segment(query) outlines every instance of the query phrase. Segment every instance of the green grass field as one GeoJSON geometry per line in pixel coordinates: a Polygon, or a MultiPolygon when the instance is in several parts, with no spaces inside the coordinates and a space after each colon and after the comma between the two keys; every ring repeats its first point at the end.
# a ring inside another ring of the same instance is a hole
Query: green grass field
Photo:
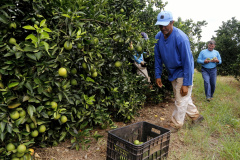
{"type": "Polygon", "coordinates": [[[240,160],[240,83],[232,77],[225,76],[227,77],[218,76],[217,81],[217,85],[213,100],[207,103],[204,92],[204,88],[202,76],[200,72],[195,72],[194,76],[194,80],[193,99],[195,104],[199,109],[200,113],[204,116],[205,120],[199,125],[190,127],[186,124],[187,127],[177,134],[185,151],[171,153],[169,158],[171,159],[198,160],[196,159],[203,160],[201,159],[212,160],[240,160]]]}

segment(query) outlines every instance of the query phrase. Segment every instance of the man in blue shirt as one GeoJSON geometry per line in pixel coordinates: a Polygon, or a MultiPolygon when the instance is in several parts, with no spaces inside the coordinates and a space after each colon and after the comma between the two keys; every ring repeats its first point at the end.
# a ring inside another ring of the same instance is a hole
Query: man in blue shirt
{"type": "Polygon", "coordinates": [[[173,132],[176,132],[183,126],[186,113],[190,117],[191,117],[194,123],[200,122],[204,119],[202,115],[200,115],[196,107],[193,103],[191,97],[193,83],[194,63],[189,40],[187,36],[184,32],[177,28],[172,26],[174,22],[173,20],[172,13],[168,11],[163,11],[158,14],[157,19],[156,25],[158,25],[161,31],[157,33],[155,39],[159,39],[155,46],[154,52],[155,56],[155,76],[157,85],[161,88],[163,85],[161,80],[161,76],[163,67],[162,65],[164,64],[168,72],[168,78],[172,84],[175,97],[175,109],[173,112],[171,120],[174,123],[167,127],[173,132]]]}
{"type": "Polygon", "coordinates": [[[218,51],[214,50],[216,44],[214,40],[210,40],[208,43],[208,48],[204,50],[201,51],[197,60],[197,62],[201,64],[202,66],[202,70],[201,68],[202,74],[202,76],[204,80],[204,83],[205,93],[207,101],[208,101],[212,100],[216,85],[217,73],[217,67],[216,69],[217,64],[221,64],[222,62],[221,57],[218,51]]]}

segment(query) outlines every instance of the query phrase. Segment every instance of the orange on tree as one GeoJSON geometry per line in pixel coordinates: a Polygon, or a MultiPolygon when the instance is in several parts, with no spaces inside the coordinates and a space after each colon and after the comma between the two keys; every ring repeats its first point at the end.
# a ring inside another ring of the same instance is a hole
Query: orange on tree
{"type": "Polygon", "coordinates": [[[28,149],[30,153],[31,156],[35,155],[34,154],[34,149],[30,148],[31,149],[28,149]]]}
{"type": "Polygon", "coordinates": [[[61,117],[61,114],[57,112],[54,116],[54,119],[57,120],[61,117]]]}
{"type": "Polygon", "coordinates": [[[60,118],[61,122],[62,123],[68,122],[67,121],[67,117],[65,115],[61,116],[61,120],[60,118]]]}
{"type": "Polygon", "coordinates": [[[24,153],[26,150],[26,146],[24,144],[20,144],[17,148],[17,152],[20,153],[24,153]]]}
{"type": "Polygon", "coordinates": [[[10,44],[16,44],[16,39],[14,38],[10,38],[9,41],[10,44]]]}
{"type": "Polygon", "coordinates": [[[15,22],[11,22],[9,26],[10,29],[16,29],[17,27],[17,26],[15,22]]]}
{"type": "Polygon", "coordinates": [[[15,148],[14,144],[10,143],[9,144],[8,143],[6,147],[7,151],[11,151],[15,149],[15,148]]]}
{"type": "Polygon", "coordinates": [[[39,133],[37,132],[39,131],[35,130],[31,132],[31,136],[33,137],[37,137],[39,133]]]}
{"type": "MultiPolygon", "coordinates": [[[[17,152],[16,155],[16,157],[20,158],[23,157],[25,153],[24,152],[22,153],[17,152]]],[[[20,160],[21,160],[22,159],[20,159],[20,160]]]]}
{"type": "Polygon", "coordinates": [[[72,79],[71,81],[71,85],[77,85],[77,80],[76,79],[72,79]]]}
{"type": "Polygon", "coordinates": [[[85,69],[87,69],[88,68],[86,63],[82,63],[82,67],[85,69]]]}
{"type": "Polygon", "coordinates": [[[98,73],[97,75],[97,72],[93,72],[91,76],[94,78],[97,77],[98,73]]]}
{"type": "Polygon", "coordinates": [[[61,67],[58,71],[59,75],[63,77],[67,75],[67,71],[66,68],[61,67]]]}
{"type": "Polygon", "coordinates": [[[122,9],[121,7],[120,12],[123,13],[124,11],[123,7],[122,9]]]}
{"type": "Polygon", "coordinates": [[[72,43],[68,41],[67,40],[64,44],[64,48],[67,50],[71,50],[72,48],[72,43]]]}
{"type": "Polygon", "coordinates": [[[11,112],[10,115],[11,119],[15,120],[19,118],[20,117],[19,112],[15,110],[16,111],[11,112]]]}
{"type": "Polygon", "coordinates": [[[32,129],[36,128],[36,124],[35,126],[34,122],[31,122],[29,125],[30,128],[32,129]]]}
{"type": "Polygon", "coordinates": [[[71,74],[76,74],[77,73],[77,69],[76,68],[72,68],[71,70],[71,74]]]}
{"type": "Polygon", "coordinates": [[[57,108],[58,104],[55,102],[53,101],[50,103],[52,108],[53,109],[57,108]]]}
{"type": "Polygon", "coordinates": [[[122,66],[122,62],[118,61],[115,62],[115,67],[121,67],[122,66]]]}
{"type": "Polygon", "coordinates": [[[141,52],[142,51],[142,47],[141,46],[137,46],[137,49],[136,47],[137,52],[141,52]]]}
{"type": "Polygon", "coordinates": [[[26,111],[23,109],[22,108],[19,112],[19,116],[22,117],[24,117],[26,115],[26,111]]]}
{"type": "Polygon", "coordinates": [[[40,134],[41,133],[44,133],[46,130],[46,126],[44,125],[40,125],[38,130],[40,134]]]}

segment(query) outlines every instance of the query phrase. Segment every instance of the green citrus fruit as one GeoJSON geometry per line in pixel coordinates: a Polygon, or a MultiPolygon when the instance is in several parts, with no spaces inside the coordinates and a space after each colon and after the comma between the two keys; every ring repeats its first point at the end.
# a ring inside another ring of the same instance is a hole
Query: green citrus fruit
{"type": "Polygon", "coordinates": [[[41,125],[38,130],[40,133],[44,133],[46,130],[46,126],[45,125],[41,125]]]}
{"type": "Polygon", "coordinates": [[[10,160],[21,160],[19,158],[15,157],[10,160]]]}
{"type": "Polygon", "coordinates": [[[20,117],[24,117],[26,115],[26,111],[23,109],[19,111],[19,115],[20,117]]]}
{"type": "Polygon", "coordinates": [[[34,23],[36,20],[34,17],[30,19],[32,20],[31,21],[34,23]]]}
{"type": "Polygon", "coordinates": [[[139,140],[135,140],[134,143],[135,145],[139,145],[140,141],[139,143],[139,140]]]}
{"type": "Polygon", "coordinates": [[[124,11],[124,9],[120,9],[120,12],[123,13],[124,11]]]}
{"type": "Polygon", "coordinates": [[[20,153],[24,153],[26,150],[26,146],[24,144],[20,144],[17,148],[17,152],[20,153]]]}
{"type": "Polygon", "coordinates": [[[92,66],[91,67],[90,71],[93,73],[94,72],[96,72],[96,68],[92,66]]]}
{"type": "Polygon", "coordinates": [[[51,102],[52,109],[58,108],[57,107],[58,104],[57,103],[53,101],[54,102],[51,102]]]}
{"type": "Polygon", "coordinates": [[[36,128],[36,126],[32,121],[29,125],[30,128],[32,129],[36,128]]]}
{"type": "Polygon", "coordinates": [[[10,113],[10,115],[11,119],[15,120],[19,118],[20,116],[18,111],[14,111],[10,113]]]}
{"type": "Polygon", "coordinates": [[[142,51],[142,47],[141,46],[137,46],[136,50],[137,48],[137,52],[141,52],[142,51]]]}
{"type": "Polygon", "coordinates": [[[8,143],[6,147],[7,151],[11,151],[15,149],[15,146],[11,143],[9,143],[9,145],[8,143]]]}
{"type": "Polygon", "coordinates": [[[10,38],[9,41],[10,44],[16,44],[16,39],[14,38],[10,38]]]}
{"type": "Polygon", "coordinates": [[[71,43],[68,41],[67,40],[64,44],[64,48],[67,50],[71,50],[72,48],[72,43],[71,43]]]}
{"type": "Polygon", "coordinates": [[[39,21],[35,21],[34,24],[39,25],[40,24],[39,21]]]}
{"type": "Polygon", "coordinates": [[[113,38],[114,41],[117,42],[119,41],[120,37],[120,35],[114,35],[113,38]]]}
{"type": "MultiPolygon", "coordinates": [[[[20,158],[23,157],[25,153],[24,152],[22,153],[17,152],[16,155],[16,157],[20,158]]],[[[21,160],[22,159],[20,159],[20,160],[21,160]]]]}
{"type": "Polygon", "coordinates": [[[63,123],[67,122],[68,119],[67,118],[64,114],[63,117],[62,115],[60,121],[61,119],[61,123],[63,123]]]}
{"type": "Polygon", "coordinates": [[[66,68],[61,67],[58,71],[59,75],[64,77],[65,76],[67,75],[67,71],[66,68]]]}
{"type": "Polygon", "coordinates": [[[129,52],[130,51],[133,51],[134,49],[134,47],[132,45],[128,47],[129,52]]]}
{"type": "Polygon", "coordinates": [[[32,121],[31,117],[30,119],[29,117],[26,122],[29,123],[33,122],[32,121]]]}
{"type": "Polygon", "coordinates": [[[45,102],[45,105],[51,105],[51,103],[52,102],[49,101],[45,102]]]}
{"type": "Polygon", "coordinates": [[[77,69],[76,68],[72,68],[71,70],[71,74],[76,74],[77,73],[77,69]]]}
{"type": "Polygon", "coordinates": [[[37,137],[39,133],[37,132],[39,131],[35,130],[31,132],[31,136],[33,137],[37,137]]]}
{"type": "Polygon", "coordinates": [[[94,78],[97,77],[98,73],[97,75],[97,72],[93,72],[91,76],[94,78]]]}
{"type": "Polygon", "coordinates": [[[121,67],[122,66],[122,62],[118,61],[116,62],[115,63],[115,67],[121,67]]]}
{"type": "Polygon", "coordinates": [[[82,49],[82,47],[81,43],[78,43],[77,46],[78,49],[82,49]]]}
{"type": "Polygon", "coordinates": [[[55,117],[53,118],[56,120],[60,118],[61,116],[61,114],[57,113],[55,117]]]}
{"type": "Polygon", "coordinates": [[[72,79],[71,81],[71,85],[77,85],[77,80],[76,79],[72,79]]]}
{"type": "Polygon", "coordinates": [[[51,116],[52,115],[52,111],[47,111],[48,116],[51,116]]]}
{"type": "Polygon", "coordinates": [[[12,29],[12,28],[16,29],[17,27],[16,23],[15,22],[11,22],[13,23],[10,23],[9,28],[12,29]]]}
{"type": "Polygon", "coordinates": [[[82,63],[82,67],[85,69],[87,69],[88,68],[86,63],[82,63]]]}

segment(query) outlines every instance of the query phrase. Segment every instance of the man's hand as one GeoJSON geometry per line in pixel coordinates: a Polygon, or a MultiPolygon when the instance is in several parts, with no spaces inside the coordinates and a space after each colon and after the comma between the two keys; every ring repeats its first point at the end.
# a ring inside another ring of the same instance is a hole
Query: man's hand
{"type": "Polygon", "coordinates": [[[182,86],[180,92],[180,93],[182,96],[186,96],[188,92],[188,86],[182,86]]]}
{"type": "Polygon", "coordinates": [[[214,58],[211,62],[219,63],[219,60],[216,58],[214,58]]]}
{"type": "Polygon", "coordinates": [[[210,58],[208,58],[204,60],[204,63],[210,63],[211,62],[210,58]]]}
{"type": "Polygon", "coordinates": [[[163,85],[161,79],[162,78],[157,78],[156,81],[156,83],[161,89],[163,85]]]}

